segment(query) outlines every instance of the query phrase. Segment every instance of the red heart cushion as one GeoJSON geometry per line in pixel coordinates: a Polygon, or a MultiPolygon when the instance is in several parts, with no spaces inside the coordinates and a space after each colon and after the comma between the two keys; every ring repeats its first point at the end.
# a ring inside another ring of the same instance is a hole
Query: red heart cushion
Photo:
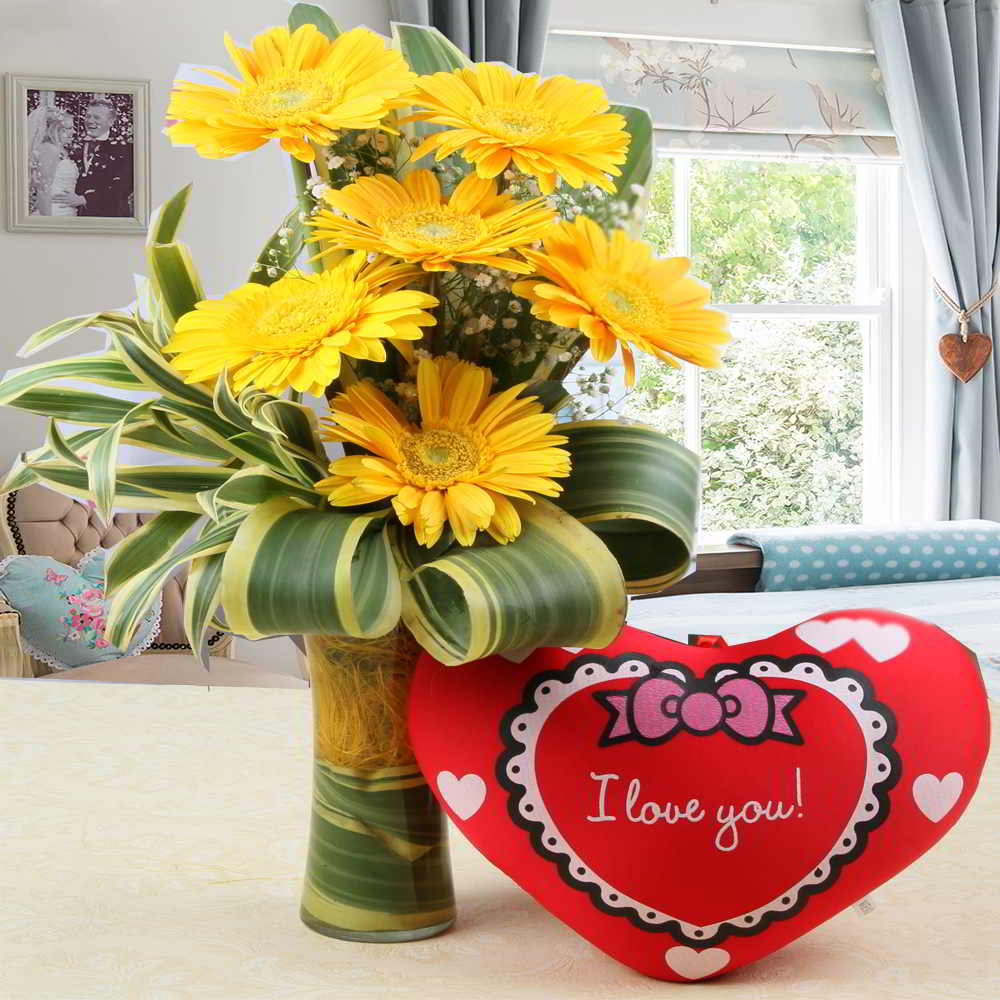
{"type": "Polygon", "coordinates": [[[480,851],[568,925],[614,958],[652,977],[689,981],[723,973],[773,952],[865,895],[919,857],[954,824],[975,791],[990,742],[986,696],[976,660],[966,648],[936,627],[890,612],[867,610],[822,615],[774,637],[735,647],[687,646],[630,628],[601,652],[539,649],[520,665],[498,657],[459,667],[444,667],[425,654],[418,666],[410,706],[411,733],[419,763],[451,817],[480,851]]]}

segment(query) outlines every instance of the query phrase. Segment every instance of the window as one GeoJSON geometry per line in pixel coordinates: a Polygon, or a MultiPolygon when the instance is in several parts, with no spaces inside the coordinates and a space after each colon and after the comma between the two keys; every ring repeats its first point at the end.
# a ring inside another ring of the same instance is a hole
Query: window
{"type": "Polygon", "coordinates": [[[731,314],[732,339],[720,371],[701,371],[687,364],[679,370],[643,356],[636,388],[619,407],[623,415],[657,426],[703,456],[703,529],[721,531],[758,526],[889,520],[894,426],[890,403],[892,378],[892,289],[898,275],[898,166],[835,160],[770,160],[661,155],[651,183],[649,208],[643,235],[660,253],[691,256],[694,274],[712,285],[714,302],[731,314]]]}

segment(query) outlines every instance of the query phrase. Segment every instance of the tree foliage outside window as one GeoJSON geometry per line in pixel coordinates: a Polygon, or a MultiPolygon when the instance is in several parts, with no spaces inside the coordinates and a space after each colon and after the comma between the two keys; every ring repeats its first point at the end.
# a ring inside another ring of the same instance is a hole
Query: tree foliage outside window
{"type": "MultiPolygon", "coordinates": [[[[710,530],[833,522],[856,523],[862,519],[863,327],[859,321],[834,322],[807,317],[785,318],[734,316],[732,341],[720,371],[702,373],[700,383],[703,471],[703,527],[710,530]]],[[[852,302],[856,285],[856,172],[853,165],[829,162],[793,163],[744,160],[695,159],[690,174],[690,239],[694,273],[713,286],[714,300],[727,303],[795,302],[826,305],[852,302]]],[[[685,374],[646,359],[635,390],[624,402],[623,415],[652,424],[683,441],[685,374]]],[[[654,179],[644,236],[662,253],[676,253],[673,160],[664,160],[654,179]]]]}

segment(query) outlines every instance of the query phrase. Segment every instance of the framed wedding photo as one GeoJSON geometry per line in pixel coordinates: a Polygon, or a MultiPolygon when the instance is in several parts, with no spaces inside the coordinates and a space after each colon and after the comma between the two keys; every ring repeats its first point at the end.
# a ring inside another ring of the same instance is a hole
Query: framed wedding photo
{"type": "Polygon", "coordinates": [[[109,233],[144,233],[148,225],[150,206],[149,169],[149,81],[61,78],[6,74],[6,124],[8,229],[17,232],[109,233]]]}

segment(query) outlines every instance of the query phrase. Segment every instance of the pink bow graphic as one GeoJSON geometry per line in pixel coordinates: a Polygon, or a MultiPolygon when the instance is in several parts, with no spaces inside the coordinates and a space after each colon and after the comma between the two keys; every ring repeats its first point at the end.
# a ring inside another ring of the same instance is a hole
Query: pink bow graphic
{"type": "Polygon", "coordinates": [[[799,744],[803,741],[790,716],[791,709],[805,696],[805,692],[794,690],[772,690],[756,679],[727,667],[715,677],[698,680],[692,678],[680,679],[671,672],[658,672],[645,677],[627,691],[597,692],[594,697],[608,710],[611,719],[598,745],[605,746],[631,740],[651,744],[664,743],[683,730],[698,735],[707,735],[721,729],[740,742],[755,743],[770,739],[799,744]]]}

